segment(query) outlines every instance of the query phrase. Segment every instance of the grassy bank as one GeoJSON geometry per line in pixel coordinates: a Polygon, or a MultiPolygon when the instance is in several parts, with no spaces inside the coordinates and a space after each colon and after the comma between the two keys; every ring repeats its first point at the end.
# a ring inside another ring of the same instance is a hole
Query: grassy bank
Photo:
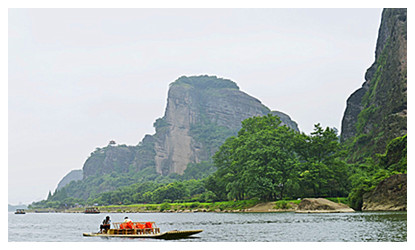
{"type": "Polygon", "coordinates": [[[234,201],[212,202],[211,203],[205,202],[195,202],[173,203],[151,204],[143,204],[121,205],[100,206],[98,207],[101,212],[196,212],[194,211],[203,212],[210,212],[233,211],[241,211],[256,205],[260,202],[256,200],[246,200],[242,201],[234,201]]]}
{"type": "MultiPolygon", "coordinates": [[[[105,213],[134,213],[157,212],[246,212],[253,211],[250,209],[257,205],[264,204],[257,200],[243,200],[241,201],[233,201],[211,202],[193,202],[173,203],[151,204],[142,204],[120,205],[97,206],[100,212],[105,213]]],[[[273,206],[270,208],[280,211],[292,211],[302,200],[278,200],[280,201],[271,202],[273,206]]],[[[69,208],[71,209],[59,210],[52,210],[56,212],[67,212],[80,213],[84,212],[85,208],[69,208]]],[[[347,204],[347,198],[327,198],[327,199],[337,203],[342,203],[347,204]]],[[[33,212],[35,211],[27,210],[27,212],[33,212]]],[[[51,209],[43,209],[47,211],[51,209]]]]}

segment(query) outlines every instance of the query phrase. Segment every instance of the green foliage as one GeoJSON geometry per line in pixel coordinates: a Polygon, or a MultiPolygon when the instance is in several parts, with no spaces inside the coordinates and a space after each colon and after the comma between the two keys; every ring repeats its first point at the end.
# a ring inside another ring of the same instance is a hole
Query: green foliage
{"type": "Polygon", "coordinates": [[[379,108],[374,106],[375,105],[370,105],[370,106],[364,109],[360,112],[358,116],[358,120],[356,124],[356,132],[360,134],[364,132],[364,129],[371,117],[377,112],[379,108]]]}
{"type": "Polygon", "coordinates": [[[171,209],[171,205],[169,203],[165,202],[166,203],[162,203],[160,206],[160,212],[162,212],[166,210],[170,210],[171,209]]]}
{"type": "Polygon", "coordinates": [[[243,200],[237,201],[239,200],[233,201],[228,201],[216,202],[210,206],[210,209],[213,210],[219,209],[220,211],[229,210],[240,210],[252,207],[259,203],[259,200],[257,199],[251,199],[247,200],[243,200]]]}
{"type": "Polygon", "coordinates": [[[407,135],[395,138],[388,143],[384,154],[378,154],[375,159],[371,157],[367,157],[363,163],[357,163],[353,168],[353,174],[350,178],[351,184],[353,188],[349,194],[348,199],[350,203],[350,206],[356,210],[360,210],[363,203],[363,195],[372,190],[379,184],[379,182],[395,174],[406,173],[407,171],[407,135]]]}
{"type": "Polygon", "coordinates": [[[292,205],[288,202],[284,200],[280,200],[282,201],[277,201],[275,204],[275,209],[291,209],[292,207],[292,205]]]}
{"type": "Polygon", "coordinates": [[[158,188],[152,192],[152,198],[151,196],[152,201],[156,203],[160,203],[167,199],[174,201],[173,200],[183,199],[186,194],[186,191],[184,186],[183,183],[179,182],[175,182],[164,186],[162,186],[158,188]]]}
{"type": "Polygon", "coordinates": [[[270,115],[250,118],[242,122],[242,127],[236,136],[229,137],[222,145],[213,157],[214,163],[205,162],[190,164],[182,176],[176,174],[162,176],[155,172],[154,167],[149,167],[137,172],[107,174],[92,176],[82,181],[73,182],[49,195],[46,200],[31,204],[31,208],[66,208],[76,205],[91,205],[97,203],[101,205],[117,204],[122,205],[145,203],[159,203],[160,207],[148,206],[151,211],[159,209],[163,211],[172,209],[171,202],[193,201],[193,203],[182,203],[182,209],[203,208],[202,202],[210,202],[232,200],[227,202],[217,202],[209,208],[222,210],[241,209],[254,205],[261,200],[278,200],[275,207],[286,209],[292,205],[284,199],[300,197],[343,197],[349,195],[347,200],[338,198],[333,201],[348,203],[356,209],[361,207],[363,194],[373,189],[381,180],[397,173],[406,173],[407,135],[391,140],[384,153],[377,156],[378,160],[368,157],[365,162],[350,167],[342,159],[346,154],[340,144],[335,130],[329,128],[323,129],[318,123],[310,135],[295,132],[282,125],[278,117],[270,115]]]}
{"type": "Polygon", "coordinates": [[[166,120],[162,118],[158,118],[153,124],[153,126],[156,130],[157,133],[161,133],[167,131],[167,130],[170,125],[166,120]]]}
{"type": "Polygon", "coordinates": [[[196,163],[189,163],[182,176],[181,176],[176,177],[183,180],[187,180],[196,179],[194,180],[202,179],[207,177],[216,171],[216,167],[211,162],[203,161],[204,162],[196,163]]]}
{"type": "Polygon", "coordinates": [[[347,197],[326,197],[326,199],[332,201],[332,202],[341,203],[348,205],[349,205],[349,201],[348,201],[347,197]]]}
{"type": "Polygon", "coordinates": [[[224,198],[241,200],[255,197],[264,200],[271,200],[282,199],[288,195],[293,196],[344,196],[348,194],[349,187],[348,178],[348,166],[339,158],[345,154],[341,147],[335,130],[328,128],[324,130],[317,124],[314,131],[311,135],[299,134],[289,129],[285,126],[281,126],[278,118],[271,115],[250,118],[242,122],[242,127],[237,136],[228,138],[213,157],[218,170],[206,180],[206,188],[214,193],[220,199],[224,198]]]}
{"type": "Polygon", "coordinates": [[[215,123],[210,121],[207,117],[203,115],[203,111],[201,111],[200,120],[194,124],[191,125],[189,134],[192,136],[195,141],[202,144],[206,151],[209,155],[213,155],[220,146],[222,145],[226,138],[235,135],[235,131],[231,129],[224,126],[220,126],[215,123]]]}
{"type": "MultiPolygon", "coordinates": [[[[354,133],[354,137],[345,143],[349,150],[347,160],[350,163],[362,163],[366,157],[372,157],[376,162],[378,159],[375,154],[383,153],[389,141],[396,137],[403,135],[407,130],[407,118],[406,114],[407,104],[407,76],[406,63],[401,56],[404,42],[403,38],[406,37],[406,29],[394,25],[384,29],[395,30],[378,51],[377,59],[371,68],[367,75],[367,82],[362,90],[366,92],[359,103],[353,104],[360,106],[361,110],[357,117],[356,128],[354,133]]],[[[390,21],[389,24],[394,24],[396,21],[390,21]]]]}
{"type": "Polygon", "coordinates": [[[379,159],[380,159],[379,163],[381,167],[390,171],[393,171],[401,173],[407,173],[407,135],[403,135],[405,136],[395,138],[388,143],[385,153],[378,155],[379,159]]]}
{"type": "Polygon", "coordinates": [[[349,169],[347,165],[341,158],[346,153],[341,146],[335,130],[330,128],[323,129],[320,124],[316,124],[314,130],[310,135],[298,134],[296,138],[296,145],[295,150],[299,158],[298,171],[299,171],[298,182],[300,186],[300,192],[302,197],[321,197],[346,196],[350,188],[348,180],[349,174],[349,169]]]}
{"type": "Polygon", "coordinates": [[[235,199],[240,200],[251,197],[256,197],[266,200],[276,199],[278,197],[283,197],[288,179],[292,177],[293,173],[291,170],[296,163],[295,155],[292,149],[293,143],[294,132],[285,126],[279,126],[281,122],[277,116],[267,115],[268,116],[248,118],[242,122],[242,127],[237,137],[229,137],[214,156],[214,162],[218,169],[213,178],[217,180],[208,180],[209,187],[220,181],[225,185],[221,185],[222,191],[215,188],[211,189],[212,192],[226,192],[229,199],[235,199]]]}

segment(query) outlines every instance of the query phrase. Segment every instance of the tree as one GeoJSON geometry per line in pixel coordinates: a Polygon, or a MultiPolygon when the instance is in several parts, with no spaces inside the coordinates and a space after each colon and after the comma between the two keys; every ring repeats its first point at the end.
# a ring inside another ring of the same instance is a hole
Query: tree
{"type": "Polygon", "coordinates": [[[158,188],[152,192],[152,194],[151,198],[153,202],[160,203],[164,202],[164,200],[170,200],[172,201],[177,200],[181,200],[186,195],[186,191],[185,187],[182,182],[174,182],[158,188]]]}
{"type": "Polygon", "coordinates": [[[256,197],[265,200],[274,200],[278,198],[283,198],[286,185],[290,179],[294,177],[294,167],[296,164],[296,156],[294,150],[294,140],[295,132],[285,126],[281,126],[281,122],[277,116],[270,114],[266,116],[248,118],[242,122],[242,127],[237,136],[228,138],[213,157],[217,171],[214,175],[214,178],[220,179],[226,186],[227,195],[229,199],[236,199],[240,200],[249,197],[256,197]]]}
{"type": "Polygon", "coordinates": [[[373,158],[368,156],[363,163],[357,164],[352,168],[353,172],[350,178],[352,189],[348,197],[351,207],[356,210],[361,210],[363,202],[363,195],[373,189],[383,180],[395,174],[407,173],[407,135],[395,138],[390,141],[386,147],[384,154],[378,154],[373,158]]]}
{"type": "Polygon", "coordinates": [[[322,196],[342,196],[346,195],[349,187],[348,178],[348,168],[346,163],[340,158],[346,153],[342,149],[337,135],[336,130],[328,127],[324,130],[318,123],[314,127],[314,131],[309,135],[302,133],[296,135],[295,149],[300,161],[298,165],[299,177],[299,181],[301,188],[301,193],[304,195],[312,195],[317,197],[322,196]]]}

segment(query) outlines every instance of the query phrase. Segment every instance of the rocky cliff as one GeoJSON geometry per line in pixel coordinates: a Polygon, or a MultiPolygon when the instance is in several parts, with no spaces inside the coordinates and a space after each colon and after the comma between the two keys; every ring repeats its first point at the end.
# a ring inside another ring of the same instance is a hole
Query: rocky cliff
{"type": "Polygon", "coordinates": [[[241,126],[241,121],[252,116],[261,116],[270,113],[280,117],[282,123],[297,131],[299,126],[287,115],[278,111],[271,111],[258,100],[241,91],[235,82],[213,76],[195,76],[189,77],[183,76],[170,84],[165,112],[164,116],[156,120],[153,124],[156,130],[155,135],[146,135],[142,141],[136,146],[117,145],[111,142],[105,147],[96,149],[86,161],[83,167],[83,178],[94,176],[100,176],[114,172],[119,173],[135,173],[143,169],[154,168],[159,174],[166,175],[173,173],[182,174],[189,163],[198,163],[202,161],[208,161],[227,137],[235,135],[241,126]]]}
{"type": "Polygon", "coordinates": [[[363,195],[363,202],[362,211],[407,211],[407,174],[397,174],[385,179],[378,184],[375,189],[363,195]]]}
{"type": "Polygon", "coordinates": [[[388,142],[395,137],[401,136],[407,133],[407,17],[407,13],[406,9],[384,9],[378,35],[376,48],[375,61],[367,71],[363,85],[350,96],[347,101],[347,105],[342,122],[341,140],[347,143],[351,146],[353,154],[350,160],[355,161],[383,152],[388,142]]]}
{"type": "MultiPolygon", "coordinates": [[[[209,160],[226,138],[236,134],[241,127],[241,121],[252,116],[261,116],[271,113],[269,109],[258,100],[239,90],[238,86],[233,81],[212,76],[198,76],[188,77],[182,76],[170,85],[165,115],[156,121],[155,126],[156,130],[154,148],[156,153],[155,158],[155,166],[158,173],[165,175],[171,173],[182,174],[186,168],[188,163],[196,163],[209,160]]],[[[298,131],[297,124],[290,119],[285,113],[275,112],[280,118],[284,124],[298,131]]]]}

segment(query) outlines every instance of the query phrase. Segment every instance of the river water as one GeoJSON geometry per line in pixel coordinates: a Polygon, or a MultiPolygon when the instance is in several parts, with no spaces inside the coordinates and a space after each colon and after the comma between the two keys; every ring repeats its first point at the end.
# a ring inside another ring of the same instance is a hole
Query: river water
{"type": "MultiPolygon", "coordinates": [[[[137,213],[129,214],[115,213],[109,214],[113,223],[122,221],[125,216],[129,216],[134,221],[155,221],[161,231],[203,229],[204,231],[195,237],[174,241],[207,242],[368,242],[398,242],[407,241],[407,212],[367,212],[320,214],[299,214],[291,212],[284,213],[137,213]]],[[[153,239],[127,239],[96,237],[83,237],[82,232],[97,232],[101,222],[107,214],[55,213],[28,213],[24,215],[17,215],[8,213],[8,242],[97,242],[166,241],[153,239]]]]}

